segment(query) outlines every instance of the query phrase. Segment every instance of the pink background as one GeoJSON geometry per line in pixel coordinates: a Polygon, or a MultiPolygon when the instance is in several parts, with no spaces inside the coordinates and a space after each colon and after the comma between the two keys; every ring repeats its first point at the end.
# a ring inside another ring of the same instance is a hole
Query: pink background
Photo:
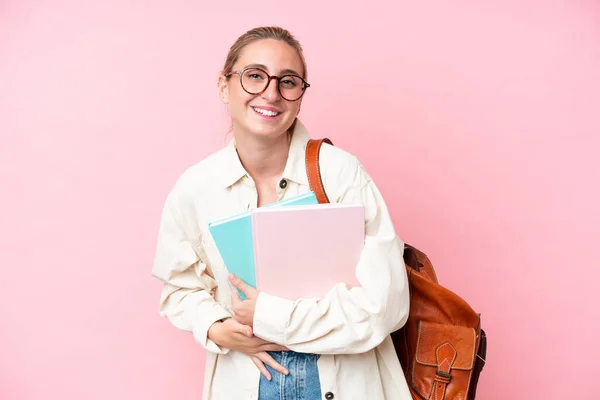
{"type": "Polygon", "coordinates": [[[74,400],[200,398],[204,353],[188,334],[177,330],[157,314],[160,284],[150,276],[159,216],[165,195],[183,169],[223,145],[228,127],[227,115],[216,94],[216,78],[230,44],[245,30],[261,24],[281,24],[293,31],[305,46],[311,84],[300,116],[315,136],[329,135],[337,145],[358,155],[382,190],[402,238],[426,251],[436,266],[441,282],[467,299],[482,315],[489,338],[488,364],[481,374],[480,399],[591,399],[598,372],[599,309],[598,302],[600,167],[600,4],[592,1],[490,1],[486,2],[410,1],[373,1],[353,7],[325,2],[206,2],[52,1],[0,0],[0,259],[2,286],[0,293],[0,398],[4,400],[74,400]]]}

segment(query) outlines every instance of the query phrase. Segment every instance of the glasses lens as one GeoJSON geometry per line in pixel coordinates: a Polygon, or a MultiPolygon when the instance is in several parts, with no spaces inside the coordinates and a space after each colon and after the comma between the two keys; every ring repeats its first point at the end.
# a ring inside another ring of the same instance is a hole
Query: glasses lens
{"type": "MultiPolygon", "coordinates": [[[[254,68],[243,71],[241,83],[244,89],[248,92],[254,94],[259,94],[266,88],[270,81],[267,73],[261,69],[254,68]]],[[[281,94],[284,99],[291,101],[297,100],[303,95],[304,89],[304,82],[300,77],[292,75],[284,76],[279,80],[279,89],[281,94]]]]}
{"type": "Polygon", "coordinates": [[[242,75],[242,85],[245,90],[251,93],[256,94],[262,92],[268,84],[268,76],[266,72],[262,70],[258,69],[247,69],[242,75]]]}
{"type": "Polygon", "coordinates": [[[301,97],[304,91],[304,86],[303,82],[301,78],[297,76],[283,76],[280,80],[279,84],[280,92],[283,97],[288,100],[295,100],[301,97]]]}

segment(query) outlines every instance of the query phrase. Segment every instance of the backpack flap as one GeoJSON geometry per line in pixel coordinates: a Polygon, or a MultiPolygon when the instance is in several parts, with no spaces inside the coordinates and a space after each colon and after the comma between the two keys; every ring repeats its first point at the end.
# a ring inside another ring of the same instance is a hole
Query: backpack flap
{"type": "Polygon", "coordinates": [[[475,356],[478,345],[478,339],[475,329],[463,326],[440,324],[419,320],[417,345],[413,369],[411,385],[424,399],[466,399],[469,391],[470,378],[475,362],[475,356]]]}

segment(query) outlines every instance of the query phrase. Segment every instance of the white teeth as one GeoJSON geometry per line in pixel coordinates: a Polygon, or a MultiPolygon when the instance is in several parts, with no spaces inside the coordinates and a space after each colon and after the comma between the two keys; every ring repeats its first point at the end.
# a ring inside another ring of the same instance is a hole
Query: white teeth
{"type": "Polygon", "coordinates": [[[267,110],[264,110],[259,108],[253,107],[254,110],[259,113],[266,116],[272,116],[272,117],[277,115],[280,113],[276,112],[267,110]]]}

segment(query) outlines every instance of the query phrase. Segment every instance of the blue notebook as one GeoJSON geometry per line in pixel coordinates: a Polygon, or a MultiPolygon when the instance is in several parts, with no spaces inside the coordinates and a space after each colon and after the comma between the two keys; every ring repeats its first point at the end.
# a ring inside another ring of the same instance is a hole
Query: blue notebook
{"type": "MultiPolygon", "coordinates": [[[[256,278],[254,262],[254,250],[252,234],[251,210],[245,212],[223,219],[209,223],[208,227],[220,254],[229,272],[236,274],[245,282],[256,289],[256,278]]],[[[270,204],[262,207],[294,206],[319,204],[313,191],[305,194],[297,196],[270,204]]],[[[245,299],[244,294],[238,291],[241,298],[245,299]]]]}

